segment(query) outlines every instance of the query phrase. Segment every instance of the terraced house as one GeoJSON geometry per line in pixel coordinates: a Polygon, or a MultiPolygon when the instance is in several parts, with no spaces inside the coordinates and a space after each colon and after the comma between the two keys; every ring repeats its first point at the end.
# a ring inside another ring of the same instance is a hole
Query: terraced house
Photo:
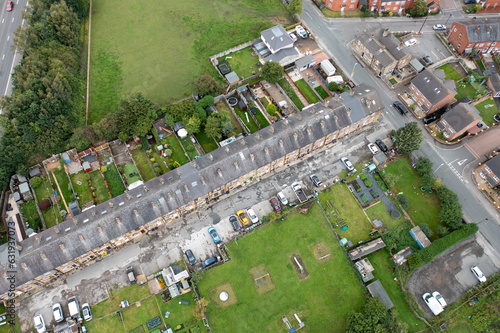
{"type": "Polygon", "coordinates": [[[454,22],[450,28],[447,36],[450,43],[451,43],[458,53],[465,55],[472,53],[473,51],[479,53],[488,53],[500,51],[500,34],[499,32],[500,26],[498,22],[491,22],[486,19],[477,22],[475,17],[470,22],[464,23],[454,22]]]}
{"type": "Polygon", "coordinates": [[[182,216],[216,201],[224,195],[251,184],[271,174],[334,145],[342,138],[375,122],[382,112],[383,105],[375,88],[363,84],[325,104],[318,103],[303,110],[253,134],[231,143],[129,191],[40,233],[16,244],[16,264],[9,267],[6,257],[8,249],[0,246],[0,300],[9,300],[7,293],[12,282],[8,278],[12,273],[15,277],[15,297],[48,285],[58,278],[90,264],[100,257],[104,257],[126,245],[137,241],[182,216]]]}

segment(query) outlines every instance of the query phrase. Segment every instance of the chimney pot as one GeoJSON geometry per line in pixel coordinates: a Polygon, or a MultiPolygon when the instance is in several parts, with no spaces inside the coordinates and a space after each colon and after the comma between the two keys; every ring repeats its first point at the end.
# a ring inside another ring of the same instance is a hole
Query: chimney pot
{"type": "Polygon", "coordinates": [[[484,18],[483,23],[486,23],[488,19],[486,18],[484,18]]]}
{"type": "Polygon", "coordinates": [[[273,134],[274,132],[274,127],[272,126],[270,126],[270,129],[273,134]]]}
{"type": "Polygon", "coordinates": [[[252,154],[250,154],[250,156],[252,160],[253,162],[254,160],[254,155],[252,154]]]}
{"type": "Polygon", "coordinates": [[[476,19],[476,17],[473,17],[470,22],[470,23],[474,24],[472,23],[475,23],[476,19]]]}
{"type": "Polygon", "coordinates": [[[211,153],[209,156],[210,160],[213,160],[213,155],[211,153]]]}

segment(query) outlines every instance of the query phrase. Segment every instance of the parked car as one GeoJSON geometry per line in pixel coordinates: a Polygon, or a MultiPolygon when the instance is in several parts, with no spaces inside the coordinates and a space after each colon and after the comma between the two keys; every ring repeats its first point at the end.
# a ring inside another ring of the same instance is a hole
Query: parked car
{"type": "Polygon", "coordinates": [[[246,214],[254,224],[259,222],[259,219],[254,210],[250,207],[246,209],[246,214]]]}
{"type": "Polygon", "coordinates": [[[352,171],[354,168],[353,164],[350,161],[347,157],[342,157],[341,160],[343,164],[344,164],[348,171],[352,171]]]}
{"type": "Polygon", "coordinates": [[[431,59],[429,55],[426,55],[422,57],[423,64],[426,66],[429,66],[433,64],[433,60],[431,59]]]}
{"type": "Polygon", "coordinates": [[[486,282],[487,279],[486,278],[477,265],[473,265],[472,267],[471,265],[471,270],[475,277],[481,282],[486,282]]]}
{"type": "Polygon", "coordinates": [[[202,268],[206,268],[213,265],[219,261],[219,257],[218,256],[214,256],[214,257],[209,258],[202,262],[202,268]]]}
{"type": "Polygon", "coordinates": [[[79,318],[81,317],[80,312],[79,304],[77,299],[76,296],[73,296],[68,299],[68,307],[70,316],[75,318],[79,318]]]}
{"type": "Polygon", "coordinates": [[[221,239],[216,230],[214,227],[209,227],[208,232],[210,235],[215,244],[220,243],[221,241],[221,239]]]}
{"type": "Polygon", "coordinates": [[[315,174],[311,174],[309,177],[312,182],[313,182],[314,186],[319,187],[323,184],[322,183],[319,179],[315,174]]]}
{"type": "Polygon", "coordinates": [[[412,39],[407,40],[409,41],[404,42],[404,46],[406,47],[410,47],[416,44],[417,43],[416,39],[412,38],[412,39]]]}
{"type": "Polygon", "coordinates": [[[437,24],[433,26],[433,29],[436,30],[446,30],[446,26],[441,24],[437,24]]]}
{"type": "Polygon", "coordinates": [[[282,192],[278,192],[277,195],[276,195],[281,204],[282,205],[284,206],[288,205],[288,201],[286,197],[282,192]]]}
{"type": "Polygon", "coordinates": [[[307,38],[308,36],[308,35],[305,29],[300,25],[299,25],[295,27],[295,31],[299,37],[300,36],[302,38],[307,38]]]}
{"type": "Polygon", "coordinates": [[[498,123],[500,122],[500,113],[496,114],[493,116],[494,121],[498,123]]]}
{"type": "Polygon", "coordinates": [[[89,321],[93,319],[93,317],[89,303],[84,303],[82,306],[82,310],[84,319],[85,321],[89,321]]]}
{"type": "Polygon", "coordinates": [[[294,42],[298,41],[297,40],[297,39],[296,35],[292,32],[290,32],[289,35],[293,41],[294,42]]]}
{"type": "Polygon", "coordinates": [[[440,303],[439,303],[435,297],[433,297],[430,293],[426,293],[422,295],[423,299],[430,309],[435,316],[439,315],[444,310],[440,303]]]}
{"type": "Polygon", "coordinates": [[[281,213],[282,209],[277,198],[276,197],[272,197],[269,201],[271,205],[275,212],[280,213],[281,213]]]}
{"type": "Polygon", "coordinates": [[[431,113],[423,118],[424,125],[425,124],[429,124],[439,119],[440,117],[439,115],[435,113],[431,113]]]}
{"type": "Polygon", "coordinates": [[[60,322],[64,320],[64,317],[62,307],[60,303],[57,303],[53,305],[52,309],[54,320],[59,323],[60,322]]]}
{"type": "Polygon", "coordinates": [[[135,284],[137,282],[135,276],[134,271],[132,266],[130,266],[126,269],[126,273],[130,283],[133,284],[135,284]]]}
{"type": "Polygon", "coordinates": [[[379,147],[381,151],[386,152],[388,151],[388,149],[386,145],[381,141],[383,140],[377,139],[375,142],[375,144],[379,147]]]}
{"type": "Polygon", "coordinates": [[[370,142],[367,146],[371,153],[375,155],[376,154],[380,151],[379,150],[375,144],[371,143],[370,142]]]}
{"type": "Polygon", "coordinates": [[[408,111],[406,107],[400,102],[399,101],[395,101],[393,104],[393,107],[397,110],[403,115],[404,115],[409,112],[408,111]]]}
{"type": "Polygon", "coordinates": [[[249,221],[243,210],[239,210],[238,212],[237,210],[237,215],[241,223],[245,226],[249,224],[249,221]]]}
{"type": "Polygon", "coordinates": [[[232,226],[234,231],[238,231],[242,228],[241,227],[239,223],[237,218],[233,215],[229,217],[229,222],[230,222],[232,226]]]}
{"type": "Polygon", "coordinates": [[[444,309],[447,305],[447,303],[442,296],[438,291],[436,291],[432,293],[432,295],[440,304],[444,309]]]}
{"type": "Polygon", "coordinates": [[[38,333],[42,333],[46,332],[46,328],[44,320],[42,315],[40,314],[38,314],[33,317],[34,325],[38,333]]]}
{"type": "MultiPolygon", "coordinates": [[[[14,3],[12,2],[14,1],[7,1],[6,11],[7,10],[9,12],[13,10],[14,3]]],[[[43,318],[42,319],[43,321],[43,318]]]]}
{"type": "Polygon", "coordinates": [[[474,4],[479,3],[479,0],[464,0],[464,4],[474,4]]]}
{"type": "Polygon", "coordinates": [[[188,261],[190,265],[195,265],[196,263],[196,259],[193,253],[190,249],[189,249],[185,251],[185,254],[188,261]]]}

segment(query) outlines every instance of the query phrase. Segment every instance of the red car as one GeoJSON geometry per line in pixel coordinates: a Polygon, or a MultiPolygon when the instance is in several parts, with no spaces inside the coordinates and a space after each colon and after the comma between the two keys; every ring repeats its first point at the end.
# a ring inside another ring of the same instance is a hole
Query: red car
{"type": "Polygon", "coordinates": [[[275,197],[274,197],[269,200],[269,201],[272,207],[277,213],[281,213],[282,209],[280,204],[279,203],[278,199],[275,197]]]}
{"type": "Polygon", "coordinates": [[[14,7],[13,1],[8,1],[7,4],[6,10],[9,11],[9,12],[13,10],[13,5],[14,7]]]}

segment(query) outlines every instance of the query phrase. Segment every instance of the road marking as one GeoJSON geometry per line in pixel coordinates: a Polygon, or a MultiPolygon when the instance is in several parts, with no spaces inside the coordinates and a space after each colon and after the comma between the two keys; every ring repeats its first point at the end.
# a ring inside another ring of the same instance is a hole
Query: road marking
{"type": "Polygon", "coordinates": [[[442,165],[443,167],[444,163],[441,163],[438,167],[433,173],[433,174],[439,170],[442,165]]]}
{"type": "Polygon", "coordinates": [[[449,164],[453,163],[458,160],[458,158],[454,160],[448,163],[451,163],[449,164]]]}
{"type": "Polygon", "coordinates": [[[12,22],[14,22],[14,18],[12,18],[12,22]]]}
{"type": "Polygon", "coordinates": [[[467,160],[468,159],[463,159],[465,160],[462,160],[458,162],[457,162],[459,166],[463,165],[467,160]]]}
{"type": "Polygon", "coordinates": [[[435,59],[440,59],[440,57],[435,54],[434,51],[431,51],[431,53],[437,58],[435,59]]]}
{"type": "Polygon", "coordinates": [[[479,158],[479,155],[477,154],[476,153],[469,145],[469,143],[467,143],[464,145],[469,151],[470,152],[471,152],[476,159],[479,158]]]}
{"type": "Polygon", "coordinates": [[[2,59],[3,61],[5,57],[5,53],[2,57],[2,59]]]}
{"type": "Polygon", "coordinates": [[[8,36],[7,39],[8,42],[10,40],[10,36],[8,36]]]}
{"type": "Polygon", "coordinates": [[[5,19],[2,19],[2,25],[4,23],[5,19]]]}

